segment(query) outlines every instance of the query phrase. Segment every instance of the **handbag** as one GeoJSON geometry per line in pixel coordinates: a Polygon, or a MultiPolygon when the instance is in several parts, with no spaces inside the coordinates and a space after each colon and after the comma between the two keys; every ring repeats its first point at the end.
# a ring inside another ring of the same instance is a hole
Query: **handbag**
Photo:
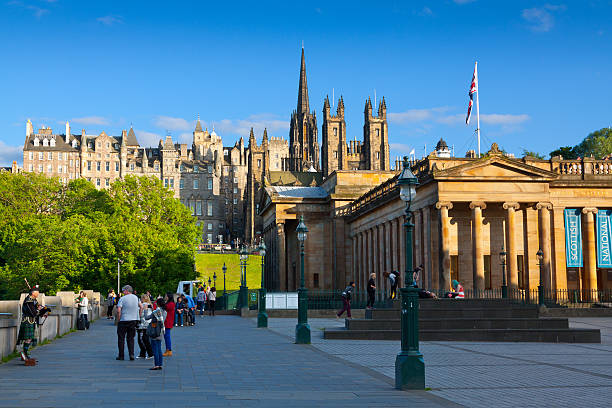
{"type": "Polygon", "coordinates": [[[161,336],[162,330],[162,326],[155,316],[153,316],[152,322],[149,324],[146,330],[146,333],[150,338],[155,339],[161,336]]]}

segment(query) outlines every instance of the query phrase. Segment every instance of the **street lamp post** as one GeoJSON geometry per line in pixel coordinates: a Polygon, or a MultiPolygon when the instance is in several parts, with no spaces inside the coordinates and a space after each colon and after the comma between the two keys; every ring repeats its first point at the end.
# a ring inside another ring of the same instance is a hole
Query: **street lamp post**
{"type": "Polygon", "coordinates": [[[406,204],[405,213],[406,217],[405,228],[406,239],[405,254],[406,263],[405,276],[405,287],[400,289],[401,299],[401,350],[395,360],[395,385],[397,389],[406,390],[423,390],[425,386],[425,365],[423,357],[419,350],[418,289],[413,286],[413,260],[412,237],[414,226],[412,219],[411,203],[416,194],[416,187],[418,183],[417,177],[411,172],[407,155],[403,158],[403,169],[399,176],[397,181],[400,188],[400,197],[406,204]]]}
{"type": "Polygon", "coordinates": [[[264,328],[268,327],[268,316],[266,310],[266,299],[265,276],[265,263],[266,247],[265,243],[262,238],[259,250],[261,257],[261,287],[259,291],[259,298],[258,307],[259,311],[257,321],[257,328],[264,328]]]}
{"type": "Polygon", "coordinates": [[[216,289],[216,281],[217,277],[216,272],[213,272],[213,285],[216,289]]]}
{"type": "Polygon", "coordinates": [[[226,284],[226,273],[227,269],[225,263],[224,263],[222,268],[223,272],[223,289],[224,305],[224,309],[227,310],[227,303],[226,284]]]}
{"type": "Polygon", "coordinates": [[[117,283],[118,289],[117,294],[118,296],[121,292],[120,279],[120,265],[124,262],[123,260],[118,258],[117,263],[117,283]]]}
{"type": "Polygon", "coordinates": [[[307,318],[308,310],[308,292],[304,285],[304,243],[307,237],[308,229],[304,223],[303,216],[300,216],[300,221],[296,230],[297,234],[297,238],[300,244],[300,287],[298,290],[298,322],[296,326],[296,344],[311,344],[311,333],[307,318]]]}
{"type": "Polygon", "coordinates": [[[242,246],[239,252],[240,259],[241,263],[241,282],[239,294],[240,302],[240,308],[248,308],[248,289],[247,285],[246,272],[248,256],[249,255],[246,246],[242,246]]]}
{"type": "Polygon", "coordinates": [[[544,292],[543,277],[542,270],[543,252],[540,248],[536,254],[538,261],[539,269],[540,277],[539,275],[538,296],[538,305],[540,306],[544,305],[544,292]]]}
{"type": "Polygon", "coordinates": [[[507,254],[502,245],[502,250],[499,255],[502,268],[502,287],[501,285],[502,298],[505,299],[508,297],[508,292],[506,276],[506,256],[507,254]]]}

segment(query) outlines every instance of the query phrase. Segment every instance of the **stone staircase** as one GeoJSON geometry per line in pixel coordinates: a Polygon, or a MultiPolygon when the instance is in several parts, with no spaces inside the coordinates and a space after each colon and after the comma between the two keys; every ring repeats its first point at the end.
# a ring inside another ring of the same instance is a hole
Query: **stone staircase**
{"type": "MultiPolygon", "coordinates": [[[[521,305],[505,300],[466,299],[462,300],[444,299],[421,299],[419,306],[419,338],[423,341],[477,341],[510,342],[601,343],[600,331],[595,329],[577,329],[569,328],[568,318],[539,318],[537,305],[521,305]]],[[[324,329],[324,339],[385,340],[400,340],[400,317],[399,302],[395,301],[392,308],[367,310],[365,319],[346,319],[344,328],[324,329]]]]}

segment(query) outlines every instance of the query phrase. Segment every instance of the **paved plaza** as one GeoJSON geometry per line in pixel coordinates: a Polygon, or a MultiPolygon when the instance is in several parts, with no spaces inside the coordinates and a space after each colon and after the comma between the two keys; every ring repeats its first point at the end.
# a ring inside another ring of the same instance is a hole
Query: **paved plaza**
{"type": "Polygon", "coordinates": [[[548,406],[553,407],[607,405],[612,397],[612,318],[572,319],[574,327],[597,327],[602,329],[602,344],[421,342],[426,364],[426,385],[431,391],[403,392],[393,389],[394,361],[400,345],[395,341],[363,341],[323,340],[322,328],[342,326],[343,322],[335,319],[311,319],[313,344],[309,346],[292,344],[296,319],[270,319],[270,330],[256,329],[254,320],[230,316],[198,318],[198,326],[173,329],[174,357],[164,359],[164,370],[160,372],[147,371],[153,361],[115,361],[116,351],[115,325],[105,320],[97,320],[90,331],[73,333],[35,350],[34,355],[41,361],[36,368],[28,368],[16,359],[0,366],[0,407],[36,406],[41,407],[122,406],[275,406],[296,407],[301,406],[334,407],[354,405],[369,407],[417,406],[428,407],[457,406],[481,407],[548,406]]]}

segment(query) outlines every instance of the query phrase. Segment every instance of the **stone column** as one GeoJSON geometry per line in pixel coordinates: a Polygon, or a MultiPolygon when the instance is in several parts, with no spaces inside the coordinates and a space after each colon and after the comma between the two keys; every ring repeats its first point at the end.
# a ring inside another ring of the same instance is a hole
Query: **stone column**
{"type": "Polygon", "coordinates": [[[473,202],[468,206],[472,211],[472,234],[473,256],[473,276],[474,296],[479,298],[480,294],[479,292],[485,290],[484,273],[483,244],[482,239],[482,231],[483,221],[482,210],[486,209],[486,204],[483,202],[473,202]]]}
{"type": "MultiPolygon", "coordinates": [[[[398,250],[399,252],[398,243],[398,224],[395,219],[390,221],[391,231],[390,233],[391,237],[391,254],[390,258],[392,262],[391,266],[391,270],[398,270],[399,266],[399,257],[398,250]]],[[[385,284],[388,288],[388,280],[385,280],[385,284]]]]}
{"type": "Polygon", "coordinates": [[[377,285],[378,291],[382,289],[384,279],[383,274],[385,267],[385,247],[384,228],[384,224],[380,224],[376,227],[377,235],[377,240],[376,247],[377,255],[377,272],[378,280],[377,285]]]}
{"type": "Polygon", "coordinates": [[[449,210],[453,208],[453,204],[450,202],[438,202],[436,205],[436,209],[440,210],[441,247],[441,257],[442,265],[441,272],[440,289],[447,291],[451,289],[451,267],[450,244],[450,225],[449,210]]]}
{"type": "Polygon", "coordinates": [[[425,277],[426,275],[431,286],[427,289],[438,289],[438,280],[434,278],[431,267],[431,228],[430,207],[423,207],[421,211],[422,215],[423,241],[423,261],[424,269],[422,273],[425,277]]]}
{"type": "Polygon", "coordinates": [[[539,222],[540,244],[543,254],[541,270],[543,275],[542,280],[545,292],[545,298],[548,298],[550,293],[552,279],[551,272],[551,236],[550,211],[552,208],[552,204],[545,202],[536,203],[536,207],[539,211],[539,222]]]}
{"type": "MultiPolygon", "coordinates": [[[[597,211],[597,208],[583,208],[582,213],[586,215],[586,235],[583,240],[586,244],[585,259],[586,261],[584,271],[584,280],[586,289],[593,291],[597,290],[596,250],[595,231],[594,215],[597,211]]],[[[598,299],[596,293],[592,293],[590,299],[590,300],[594,301],[598,299]]]]}
{"type": "Polygon", "coordinates": [[[516,236],[516,216],[515,211],[520,208],[519,204],[515,202],[507,202],[503,204],[503,208],[507,210],[506,215],[506,238],[505,249],[507,253],[506,259],[507,267],[507,278],[508,292],[510,297],[515,296],[518,292],[518,272],[517,259],[516,236]]]}
{"type": "Polygon", "coordinates": [[[293,283],[289,284],[287,277],[292,280],[291,274],[287,274],[286,261],[285,225],[284,222],[277,222],[276,226],[277,246],[277,266],[278,274],[277,281],[273,287],[278,287],[282,291],[289,291],[289,287],[293,288],[293,283]]]}
{"type": "Polygon", "coordinates": [[[552,228],[553,234],[553,247],[551,252],[554,254],[553,271],[553,282],[552,287],[555,289],[567,289],[567,276],[566,263],[565,240],[564,207],[553,207],[553,224],[552,228]]]}

